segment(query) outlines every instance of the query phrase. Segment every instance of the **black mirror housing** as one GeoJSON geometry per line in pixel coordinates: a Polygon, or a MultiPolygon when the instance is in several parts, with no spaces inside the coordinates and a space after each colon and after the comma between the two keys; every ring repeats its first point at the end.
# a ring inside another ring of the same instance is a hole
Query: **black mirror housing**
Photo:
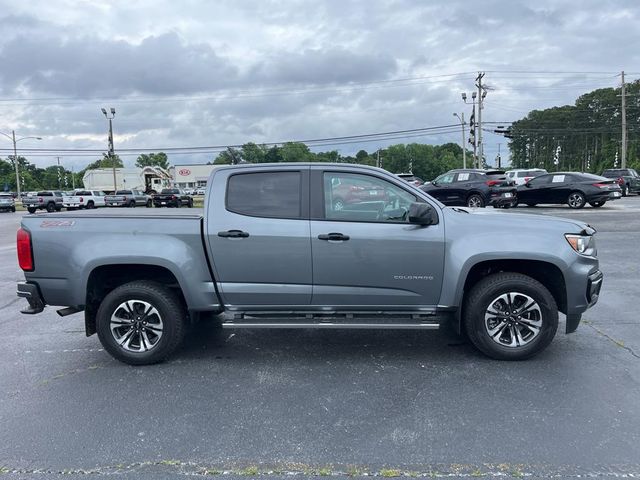
{"type": "Polygon", "coordinates": [[[429,225],[433,225],[438,223],[438,216],[436,212],[432,206],[426,203],[412,203],[410,206],[408,215],[409,223],[414,224],[425,226],[429,225]]]}

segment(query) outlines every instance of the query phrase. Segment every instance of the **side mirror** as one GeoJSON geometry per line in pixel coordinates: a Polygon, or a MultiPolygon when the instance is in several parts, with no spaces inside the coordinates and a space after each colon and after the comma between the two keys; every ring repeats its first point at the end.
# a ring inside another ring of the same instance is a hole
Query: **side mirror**
{"type": "Polygon", "coordinates": [[[408,215],[409,219],[409,223],[414,224],[425,226],[429,225],[433,225],[438,223],[438,216],[436,212],[432,206],[426,203],[412,203],[410,206],[408,215]]]}

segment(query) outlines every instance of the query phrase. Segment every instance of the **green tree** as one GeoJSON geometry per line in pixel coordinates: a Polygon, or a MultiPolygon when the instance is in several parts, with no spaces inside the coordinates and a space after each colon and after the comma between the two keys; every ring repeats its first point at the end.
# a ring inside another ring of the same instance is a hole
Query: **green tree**
{"type": "MultiPolygon", "coordinates": [[[[550,171],[564,170],[585,171],[601,173],[604,168],[613,168],[617,152],[618,156],[617,166],[621,167],[621,123],[620,88],[606,88],[594,90],[579,97],[574,104],[532,111],[523,118],[513,123],[510,132],[511,140],[509,144],[512,165],[516,168],[529,168],[536,167],[545,168],[550,171]],[[557,155],[558,161],[556,165],[555,159],[557,155]]],[[[628,165],[632,167],[639,165],[640,131],[640,80],[626,84],[627,94],[627,120],[628,144],[627,157],[628,165]]]]}
{"type": "Polygon", "coordinates": [[[303,143],[295,142],[287,142],[280,148],[280,152],[283,162],[300,162],[313,161],[314,155],[310,150],[308,146],[303,143]]]}
{"type": "Polygon", "coordinates": [[[155,153],[143,154],[138,156],[136,161],[135,166],[141,168],[148,166],[158,166],[164,169],[169,169],[169,162],[166,153],[162,152],[155,153]]]}
{"type": "Polygon", "coordinates": [[[265,146],[261,145],[259,146],[252,142],[244,144],[241,148],[240,155],[243,161],[250,163],[266,163],[266,158],[267,150],[265,146]]]}

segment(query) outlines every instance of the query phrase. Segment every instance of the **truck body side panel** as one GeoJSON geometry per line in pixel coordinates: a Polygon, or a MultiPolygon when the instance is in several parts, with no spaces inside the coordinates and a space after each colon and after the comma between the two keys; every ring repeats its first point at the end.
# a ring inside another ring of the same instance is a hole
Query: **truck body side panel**
{"type": "Polygon", "coordinates": [[[122,215],[94,214],[82,213],[26,216],[21,224],[31,232],[34,253],[35,271],[25,273],[26,280],[40,285],[46,304],[65,306],[81,306],[85,304],[88,278],[96,267],[127,264],[122,268],[136,268],[128,265],[151,265],[165,268],[173,274],[180,285],[189,309],[194,310],[218,310],[220,306],[202,246],[201,233],[201,215],[143,215],[128,214],[122,215]]]}

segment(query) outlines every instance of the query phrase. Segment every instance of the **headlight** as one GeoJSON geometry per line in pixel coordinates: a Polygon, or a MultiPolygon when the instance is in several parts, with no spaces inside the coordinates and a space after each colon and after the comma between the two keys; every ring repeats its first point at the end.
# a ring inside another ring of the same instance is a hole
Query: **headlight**
{"type": "Polygon", "coordinates": [[[566,234],[565,233],[565,237],[572,248],[577,252],[583,255],[590,256],[596,256],[597,252],[594,237],[590,235],[566,234]]]}

